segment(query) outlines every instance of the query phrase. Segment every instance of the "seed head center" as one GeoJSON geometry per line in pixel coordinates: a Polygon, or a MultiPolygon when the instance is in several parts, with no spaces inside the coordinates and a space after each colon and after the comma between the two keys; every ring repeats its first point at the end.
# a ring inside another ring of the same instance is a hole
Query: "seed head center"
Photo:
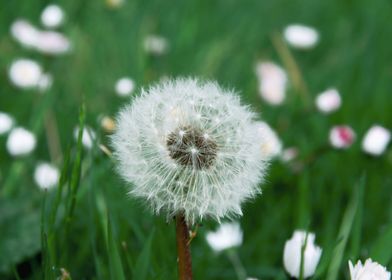
{"type": "Polygon", "coordinates": [[[213,164],[217,154],[217,143],[206,133],[204,133],[199,129],[188,126],[184,126],[177,129],[169,134],[167,138],[166,144],[169,151],[169,155],[178,163],[185,166],[190,166],[196,169],[204,169],[208,168],[213,164]]]}

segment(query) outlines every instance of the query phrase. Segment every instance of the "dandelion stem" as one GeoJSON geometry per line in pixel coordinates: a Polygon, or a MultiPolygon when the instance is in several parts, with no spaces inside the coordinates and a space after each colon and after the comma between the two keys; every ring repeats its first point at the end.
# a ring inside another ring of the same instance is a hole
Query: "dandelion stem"
{"type": "Polygon", "coordinates": [[[192,280],[192,270],[191,257],[189,243],[189,234],[188,227],[186,223],[184,215],[181,213],[176,216],[176,236],[177,242],[178,264],[178,270],[179,280],[192,280]]]}

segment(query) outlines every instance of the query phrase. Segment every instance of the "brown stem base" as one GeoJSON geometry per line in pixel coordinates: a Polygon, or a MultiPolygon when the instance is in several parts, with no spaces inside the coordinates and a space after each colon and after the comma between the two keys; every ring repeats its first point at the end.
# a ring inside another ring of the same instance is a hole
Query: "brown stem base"
{"type": "Polygon", "coordinates": [[[189,245],[189,233],[187,225],[183,214],[178,214],[176,217],[176,238],[177,242],[178,264],[178,272],[179,280],[193,280],[192,274],[192,270],[191,257],[189,245]]]}

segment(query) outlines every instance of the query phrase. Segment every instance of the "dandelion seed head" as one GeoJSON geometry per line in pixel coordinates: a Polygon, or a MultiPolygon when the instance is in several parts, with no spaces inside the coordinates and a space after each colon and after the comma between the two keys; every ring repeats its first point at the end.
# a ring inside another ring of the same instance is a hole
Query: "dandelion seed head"
{"type": "Polygon", "coordinates": [[[169,217],[181,212],[185,215],[187,222],[191,224],[206,217],[212,217],[218,220],[223,217],[233,217],[241,214],[241,203],[261,192],[258,185],[263,178],[267,163],[260,152],[260,141],[258,132],[255,128],[254,115],[247,107],[241,106],[239,99],[230,91],[224,90],[213,82],[201,82],[196,79],[178,79],[164,81],[142,91],[140,96],[135,98],[132,103],[124,108],[117,117],[116,131],[112,137],[112,143],[118,163],[118,172],[131,186],[130,195],[147,199],[154,212],[163,212],[169,217]]]}
{"type": "Polygon", "coordinates": [[[30,153],[35,149],[36,145],[36,138],[34,134],[26,129],[21,127],[17,127],[12,129],[8,137],[6,144],[7,149],[10,155],[15,156],[21,156],[26,155],[30,153]]]}

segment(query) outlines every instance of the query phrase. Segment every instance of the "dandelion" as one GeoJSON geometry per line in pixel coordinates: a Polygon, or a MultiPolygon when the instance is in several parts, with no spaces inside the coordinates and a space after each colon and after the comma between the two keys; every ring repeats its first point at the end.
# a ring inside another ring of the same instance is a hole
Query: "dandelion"
{"type": "Polygon", "coordinates": [[[307,233],[304,231],[296,230],[293,235],[292,238],[285,243],[283,260],[285,269],[289,274],[290,276],[298,279],[300,277],[301,261],[301,255],[302,247],[306,244],[304,249],[303,260],[303,274],[304,278],[310,277],[314,274],[322,253],[322,249],[314,244],[315,240],[315,234],[311,233],[307,233]]]}
{"type": "Polygon", "coordinates": [[[41,21],[44,26],[50,28],[54,28],[58,27],[63,23],[64,19],[64,13],[62,9],[62,8],[57,5],[51,4],[46,7],[43,11],[41,15],[41,21]]]}
{"type": "Polygon", "coordinates": [[[33,88],[37,86],[41,77],[42,73],[41,67],[38,63],[33,60],[27,59],[18,59],[14,61],[9,69],[9,77],[11,82],[16,86],[25,89],[33,88]]]}
{"type": "Polygon", "coordinates": [[[37,165],[37,166],[34,173],[34,179],[36,183],[40,189],[49,189],[57,185],[59,178],[59,171],[57,167],[49,163],[41,163],[37,165]]]}
{"type": "Polygon", "coordinates": [[[275,131],[266,123],[264,122],[257,122],[257,131],[258,129],[260,139],[259,140],[261,152],[264,158],[269,159],[275,158],[275,157],[279,156],[282,152],[282,143],[275,131]]]}
{"type": "MultiPolygon", "coordinates": [[[[82,133],[82,143],[85,148],[90,149],[93,147],[93,143],[96,137],[96,135],[92,128],[85,126],[82,133]]],[[[74,138],[77,142],[78,138],[78,134],[80,129],[78,126],[74,128],[74,138]]]]}
{"type": "Polygon", "coordinates": [[[143,198],[154,212],[159,213],[163,212],[168,217],[176,216],[180,276],[191,275],[187,224],[191,225],[207,217],[211,217],[219,220],[224,217],[234,217],[242,214],[241,205],[244,201],[260,193],[259,183],[263,178],[266,164],[260,150],[260,135],[254,120],[255,115],[246,107],[241,106],[238,98],[234,96],[232,91],[223,89],[214,82],[201,82],[196,79],[177,79],[172,81],[162,82],[142,91],[141,96],[135,98],[132,104],[125,107],[117,117],[116,131],[112,138],[114,154],[118,161],[118,171],[125,181],[132,183],[130,194],[136,197],[143,198]]]}
{"type": "Polygon", "coordinates": [[[375,156],[379,156],[383,154],[387,147],[389,142],[391,139],[391,135],[390,131],[383,127],[379,125],[374,125],[367,131],[365,136],[362,142],[362,147],[363,151],[371,155],[375,156]]]}
{"type": "Polygon", "coordinates": [[[319,111],[326,114],[331,113],[339,109],[341,105],[341,98],[339,93],[335,88],[331,88],[323,92],[318,95],[315,101],[317,107],[319,111]]]}
{"type": "Polygon", "coordinates": [[[349,267],[351,280],[390,280],[391,276],[390,272],[386,270],[386,268],[376,262],[372,261],[371,259],[367,259],[363,265],[361,262],[362,261],[358,261],[356,265],[354,267],[351,261],[349,261],[349,267]]]}
{"type": "Polygon", "coordinates": [[[8,137],[6,144],[7,149],[10,155],[15,156],[21,156],[26,155],[30,153],[35,149],[36,143],[36,138],[34,134],[26,129],[21,127],[17,127],[12,129],[8,137]]]}
{"type": "Polygon", "coordinates": [[[287,75],[285,71],[279,66],[271,62],[259,62],[256,67],[256,74],[258,78],[259,84],[259,92],[261,97],[267,102],[272,105],[279,105],[283,103],[286,97],[287,75]]]}
{"type": "Polygon", "coordinates": [[[37,43],[39,39],[39,35],[40,31],[36,28],[29,22],[23,19],[19,19],[12,23],[11,28],[11,34],[13,38],[26,47],[30,48],[34,48],[34,47],[37,43]]]}
{"type": "Polygon", "coordinates": [[[219,252],[233,247],[238,247],[242,244],[243,238],[243,233],[240,227],[239,223],[236,222],[232,223],[222,223],[216,232],[207,232],[206,239],[209,245],[215,252],[219,252]]]}
{"type": "Polygon", "coordinates": [[[286,27],[284,31],[284,37],[288,44],[289,44],[293,47],[300,49],[308,49],[312,48],[318,43],[319,39],[319,35],[316,29],[315,29],[311,27],[299,24],[294,24],[286,27]]]}
{"type": "Polygon", "coordinates": [[[355,133],[351,127],[346,125],[341,125],[339,126],[335,126],[330,130],[329,139],[331,145],[335,148],[340,149],[344,149],[348,148],[352,145],[354,141],[356,136],[355,133]]]}
{"type": "Polygon", "coordinates": [[[116,82],[115,86],[115,90],[118,96],[129,96],[133,91],[135,87],[135,83],[132,79],[127,77],[123,77],[116,82]]]}
{"type": "Polygon", "coordinates": [[[144,40],[144,48],[146,52],[155,55],[159,56],[164,54],[168,51],[169,45],[169,44],[166,38],[158,35],[148,35],[144,40]]]}
{"type": "Polygon", "coordinates": [[[14,123],[14,121],[12,117],[8,114],[3,112],[0,112],[0,135],[2,135],[8,132],[12,127],[14,123]]]}

